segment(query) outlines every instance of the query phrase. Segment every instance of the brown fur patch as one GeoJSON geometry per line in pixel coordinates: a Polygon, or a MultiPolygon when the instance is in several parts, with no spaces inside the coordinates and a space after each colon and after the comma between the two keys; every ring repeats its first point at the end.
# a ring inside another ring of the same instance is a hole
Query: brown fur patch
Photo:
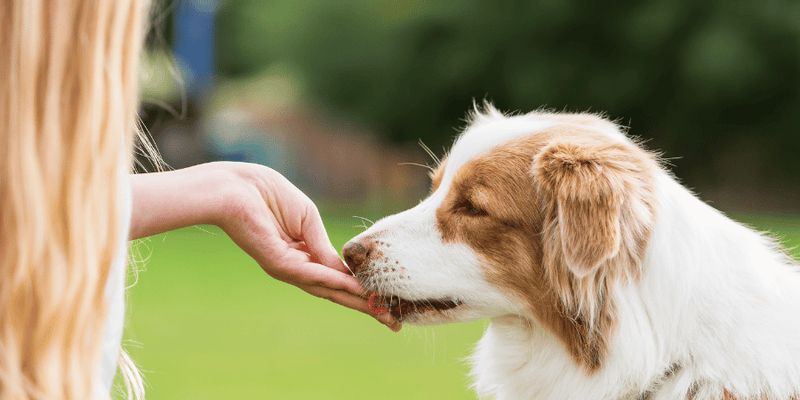
{"type": "Polygon", "coordinates": [[[617,143],[595,130],[572,124],[563,124],[543,131],[530,134],[497,147],[462,166],[455,176],[445,199],[437,211],[437,218],[444,240],[464,242],[488,259],[487,275],[494,284],[507,288],[529,304],[532,316],[561,340],[576,360],[591,372],[601,367],[615,319],[613,288],[620,279],[639,277],[639,266],[653,222],[656,207],[652,173],[659,167],[651,155],[634,145],[617,143]]]}

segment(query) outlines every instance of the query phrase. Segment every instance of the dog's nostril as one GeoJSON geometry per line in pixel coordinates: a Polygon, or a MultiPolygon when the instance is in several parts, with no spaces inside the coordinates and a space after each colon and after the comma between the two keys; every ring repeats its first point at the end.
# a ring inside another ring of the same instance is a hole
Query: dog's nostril
{"type": "Polygon", "coordinates": [[[359,272],[369,255],[370,249],[359,241],[351,241],[346,243],[343,249],[343,255],[346,263],[354,274],[359,272]]]}

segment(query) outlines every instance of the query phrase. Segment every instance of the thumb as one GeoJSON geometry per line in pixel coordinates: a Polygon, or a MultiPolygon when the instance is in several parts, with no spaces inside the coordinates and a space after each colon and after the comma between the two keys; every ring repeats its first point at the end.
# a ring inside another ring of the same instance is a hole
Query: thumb
{"type": "Polygon", "coordinates": [[[351,275],[351,272],[340,257],[338,252],[333,246],[328,236],[322,220],[316,207],[312,205],[307,208],[302,222],[301,233],[306,244],[312,256],[316,258],[322,264],[326,266],[351,275]]]}

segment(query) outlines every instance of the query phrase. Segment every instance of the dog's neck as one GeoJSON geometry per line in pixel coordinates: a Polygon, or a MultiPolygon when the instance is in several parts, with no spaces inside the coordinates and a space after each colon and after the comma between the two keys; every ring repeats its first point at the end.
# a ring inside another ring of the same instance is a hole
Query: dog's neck
{"type": "Polygon", "coordinates": [[[620,369],[627,370],[629,376],[639,367],[627,368],[618,353],[611,351],[605,367],[590,373],[571,356],[566,346],[554,335],[535,321],[516,316],[506,316],[492,319],[473,356],[475,387],[481,396],[498,400],[523,399],[634,399],[655,387],[654,383],[664,375],[665,369],[651,372],[653,377],[637,387],[620,384],[620,369]]]}
{"type": "Polygon", "coordinates": [[[800,389],[800,343],[796,339],[800,329],[800,275],[794,261],[787,257],[772,240],[730,219],[697,198],[671,178],[663,174],[659,181],[660,216],[645,258],[643,280],[637,284],[638,294],[631,302],[641,302],[645,312],[634,318],[633,323],[645,321],[654,336],[637,345],[653,344],[652,354],[663,363],[676,362],[683,367],[670,381],[670,389],[695,399],[735,399],[739,398],[788,399],[800,389]],[[738,392],[736,396],[725,393],[738,392]]]}
{"type": "Polygon", "coordinates": [[[800,313],[796,310],[800,300],[800,277],[789,260],[776,250],[770,240],[730,220],[700,201],[666,175],[662,179],[661,211],[644,262],[643,274],[639,281],[619,285],[614,294],[618,317],[604,365],[592,373],[576,363],[560,340],[533,320],[506,315],[492,320],[474,355],[476,390],[497,399],[686,399],[762,398],[787,400],[800,391],[800,313]]]}

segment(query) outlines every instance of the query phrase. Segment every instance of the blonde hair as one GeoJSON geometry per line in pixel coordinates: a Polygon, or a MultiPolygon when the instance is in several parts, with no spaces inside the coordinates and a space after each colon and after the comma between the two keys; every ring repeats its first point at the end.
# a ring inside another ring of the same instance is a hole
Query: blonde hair
{"type": "MultiPolygon", "coordinates": [[[[111,267],[122,241],[124,191],[119,178],[128,172],[138,104],[137,75],[147,3],[137,0],[5,0],[0,8],[0,399],[88,399],[107,398],[106,394],[98,393],[101,351],[108,309],[105,290],[111,267]]],[[[137,373],[131,362],[120,368],[136,377],[137,373]]]]}

